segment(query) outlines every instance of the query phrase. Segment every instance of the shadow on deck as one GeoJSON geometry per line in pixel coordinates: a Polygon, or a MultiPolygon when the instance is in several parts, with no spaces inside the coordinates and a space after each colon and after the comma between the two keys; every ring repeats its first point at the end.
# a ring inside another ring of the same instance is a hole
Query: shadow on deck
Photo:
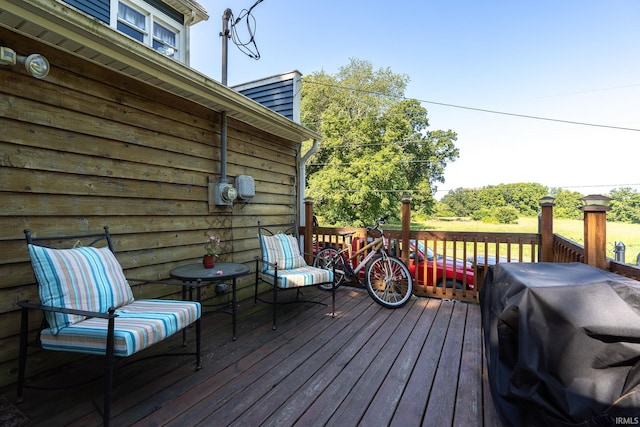
{"type": "MultiPolygon", "coordinates": [[[[112,425],[156,425],[189,426],[197,425],[282,426],[298,425],[381,426],[499,426],[486,380],[481,330],[480,306],[474,304],[414,297],[405,308],[390,311],[375,304],[362,289],[340,288],[336,296],[336,318],[332,319],[328,307],[312,304],[294,304],[283,307],[279,313],[279,328],[272,332],[268,305],[246,302],[239,308],[238,341],[231,341],[231,316],[210,313],[203,318],[203,369],[195,373],[192,358],[178,357],[144,359],[117,369],[115,374],[112,425]]],[[[25,390],[25,401],[19,408],[31,421],[30,425],[101,425],[101,418],[93,402],[102,402],[102,380],[98,379],[83,386],[61,391],[25,390]]],[[[89,357],[60,373],[75,378],[99,376],[103,368],[98,358],[89,357]]],[[[329,302],[330,294],[310,288],[304,297],[329,302]]],[[[157,350],[181,344],[177,337],[157,346],[157,350]]],[[[4,396],[11,400],[15,398],[15,390],[3,390],[4,396]]],[[[54,384],[60,378],[49,376],[45,380],[54,384]]]]}

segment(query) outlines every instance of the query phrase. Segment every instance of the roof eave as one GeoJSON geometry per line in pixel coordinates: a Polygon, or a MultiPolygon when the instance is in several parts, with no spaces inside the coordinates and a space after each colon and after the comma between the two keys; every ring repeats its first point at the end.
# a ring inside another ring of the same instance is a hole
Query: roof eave
{"type": "Polygon", "coordinates": [[[321,139],[319,134],[296,123],[227,87],[207,76],[128,37],[99,21],[91,18],[55,0],[5,0],[6,4],[0,12],[0,26],[25,35],[120,73],[161,88],[166,91],[191,100],[216,111],[227,111],[227,116],[241,121],[285,139],[297,142],[321,139]]]}

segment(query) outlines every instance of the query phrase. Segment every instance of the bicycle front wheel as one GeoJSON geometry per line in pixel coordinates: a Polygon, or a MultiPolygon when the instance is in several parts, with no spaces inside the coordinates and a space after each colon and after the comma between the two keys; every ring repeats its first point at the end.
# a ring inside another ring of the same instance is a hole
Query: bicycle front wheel
{"type": "Polygon", "coordinates": [[[403,306],[410,300],[412,293],[412,277],[409,270],[404,263],[400,259],[385,254],[375,256],[367,266],[365,272],[365,284],[368,292],[373,299],[379,304],[387,308],[398,308],[403,306]]]}
{"type": "MultiPolygon", "coordinates": [[[[317,253],[314,259],[313,266],[315,267],[335,271],[335,286],[336,288],[344,282],[345,278],[345,268],[346,262],[344,255],[340,254],[336,248],[330,247],[326,247],[317,253]]],[[[323,284],[318,287],[323,290],[331,290],[331,284],[323,284]]]]}

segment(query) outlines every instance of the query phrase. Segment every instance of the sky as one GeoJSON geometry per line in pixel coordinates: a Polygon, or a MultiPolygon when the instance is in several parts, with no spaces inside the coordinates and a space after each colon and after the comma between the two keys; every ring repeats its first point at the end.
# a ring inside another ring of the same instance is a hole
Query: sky
{"type": "MultiPolygon", "coordinates": [[[[259,0],[251,12],[255,43],[261,58],[252,59],[230,42],[228,50],[227,74],[229,86],[296,70],[306,75],[322,71],[334,75],[352,59],[369,61],[375,69],[387,69],[410,78],[404,96],[420,100],[428,112],[430,130],[451,130],[457,133],[460,158],[446,166],[443,183],[438,183],[437,199],[456,188],[479,188],[490,185],[531,182],[586,194],[606,194],[613,188],[630,187],[640,192],[639,153],[640,143],[640,0],[396,0],[390,3],[359,0],[259,0]]],[[[208,11],[210,19],[191,28],[191,67],[220,82],[222,73],[222,15],[228,7],[236,19],[257,0],[197,0],[208,11]]],[[[243,43],[250,39],[245,20],[236,27],[243,43]]]]}

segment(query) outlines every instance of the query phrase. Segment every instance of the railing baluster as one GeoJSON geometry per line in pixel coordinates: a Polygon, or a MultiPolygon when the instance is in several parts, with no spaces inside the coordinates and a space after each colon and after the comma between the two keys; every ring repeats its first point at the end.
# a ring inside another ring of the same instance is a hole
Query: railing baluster
{"type": "MultiPolygon", "coordinates": [[[[425,254],[416,253],[414,259],[409,261],[413,269],[414,288],[417,295],[432,297],[453,297],[462,301],[478,302],[478,292],[482,285],[482,281],[492,263],[488,257],[496,257],[496,262],[500,262],[500,254],[506,254],[507,262],[529,260],[536,263],[537,249],[540,243],[540,235],[536,233],[493,233],[471,232],[422,231],[410,231],[410,238],[415,242],[416,248],[423,246],[425,254]],[[445,271],[448,267],[454,280],[454,289],[446,288],[447,275],[442,273],[438,279],[439,270],[445,271]],[[462,292],[455,288],[455,282],[462,268],[462,292]],[[470,279],[473,273],[473,290],[467,290],[467,286],[471,285],[470,279]],[[434,258],[430,260],[426,256],[430,248],[434,258]],[[462,256],[459,264],[455,260],[462,256]],[[420,283],[420,278],[424,278],[424,283],[420,283]],[[418,260],[421,255],[424,261],[418,260]],[[443,256],[438,260],[439,255],[443,256]]],[[[342,248],[347,244],[347,239],[339,235],[341,231],[358,231],[353,236],[355,249],[368,238],[364,229],[322,227],[317,229],[314,238],[316,251],[330,245],[342,248]]],[[[582,256],[582,248],[568,241],[562,240],[556,237],[554,241],[555,262],[579,261],[582,256]]],[[[396,250],[395,256],[402,258],[404,250],[410,250],[400,246],[401,236],[399,230],[390,230],[385,234],[389,239],[390,250],[394,246],[396,250]]]]}

